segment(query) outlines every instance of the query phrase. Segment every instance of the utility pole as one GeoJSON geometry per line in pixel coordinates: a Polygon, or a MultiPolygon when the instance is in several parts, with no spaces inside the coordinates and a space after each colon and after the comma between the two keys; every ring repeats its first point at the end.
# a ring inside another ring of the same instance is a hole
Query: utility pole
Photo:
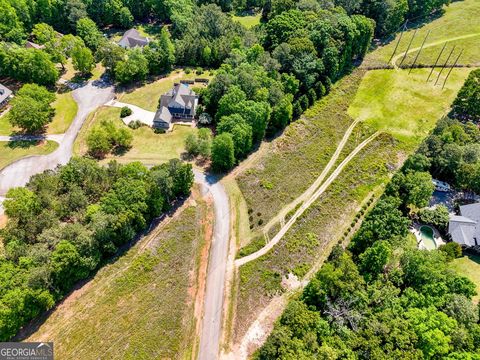
{"type": "Polygon", "coordinates": [[[407,56],[413,41],[417,33],[418,29],[415,29],[415,31],[410,41],[406,51],[405,52],[405,53],[400,63],[399,67],[401,67],[401,66],[403,63],[406,57],[407,56]]]}
{"type": "Polygon", "coordinates": [[[440,77],[441,74],[448,63],[449,60],[456,46],[453,46],[453,47],[445,63],[440,71],[438,75],[435,83],[434,86],[436,86],[440,77]]]}
{"type": "Polygon", "coordinates": [[[463,52],[463,49],[462,49],[456,59],[454,63],[447,74],[447,75],[445,79],[443,84],[442,89],[443,90],[450,75],[453,69],[456,65],[459,59],[463,52]]]}
{"type": "Polygon", "coordinates": [[[421,47],[414,60],[410,68],[409,73],[410,74],[421,52],[422,51],[425,44],[426,40],[428,37],[430,33],[430,30],[429,30],[426,35],[422,43],[421,47]]]}
{"type": "Polygon", "coordinates": [[[428,83],[429,80],[434,70],[437,65],[439,60],[445,49],[447,44],[447,42],[445,42],[444,45],[441,50],[435,62],[434,66],[433,66],[429,75],[426,82],[428,83]]]}
{"type": "Polygon", "coordinates": [[[388,62],[389,65],[394,56],[397,50],[402,38],[403,34],[406,29],[407,23],[408,23],[408,19],[407,19],[403,26],[402,30],[401,31],[400,36],[397,42],[393,52],[388,62]]]}

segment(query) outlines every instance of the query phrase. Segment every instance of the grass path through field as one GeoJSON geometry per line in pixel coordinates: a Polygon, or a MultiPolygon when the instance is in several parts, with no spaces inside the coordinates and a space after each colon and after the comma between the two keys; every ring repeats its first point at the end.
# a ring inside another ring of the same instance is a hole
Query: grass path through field
{"type": "Polygon", "coordinates": [[[376,132],[359,145],[345,158],[328,178],[303,204],[280,230],[270,242],[269,242],[262,248],[256,252],[235,261],[235,266],[239,267],[262,256],[272,249],[282,238],[301,215],[309,208],[337,177],[343,169],[360,151],[381,133],[376,132]]]}
{"type": "Polygon", "coordinates": [[[341,141],[338,145],[334,153],[320,175],[318,177],[307,190],[294,200],[290,203],[286,205],[283,209],[266,224],[263,230],[264,233],[268,233],[274,224],[284,219],[287,214],[294,209],[300,204],[308,200],[319,186],[321,185],[327,175],[331,170],[335,164],[338,159],[352,132],[355,127],[362,119],[356,119],[349,127],[346,131],[341,141]]]}
{"type": "MultiPolygon", "coordinates": [[[[444,44],[445,43],[456,41],[473,37],[480,36],[480,33],[471,33],[473,34],[468,34],[464,35],[441,40],[430,43],[424,45],[423,48],[424,49],[444,44]]],[[[422,48],[420,47],[416,47],[403,52],[397,55],[396,55],[392,58],[391,63],[394,67],[396,69],[400,68],[396,64],[398,60],[406,55],[413,53],[420,50],[422,48]]]]}

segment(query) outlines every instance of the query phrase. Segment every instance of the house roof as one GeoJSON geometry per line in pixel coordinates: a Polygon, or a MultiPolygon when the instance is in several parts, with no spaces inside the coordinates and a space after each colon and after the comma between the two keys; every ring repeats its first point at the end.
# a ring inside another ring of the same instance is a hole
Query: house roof
{"type": "Polygon", "coordinates": [[[172,120],[172,116],[170,112],[167,107],[160,107],[155,114],[153,122],[163,122],[169,124],[170,124],[172,120]]]}
{"type": "Polygon", "coordinates": [[[6,87],[4,85],[0,84],[0,103],[1,103],[9,97],[12,93],[12,91],[6,87]]]}
{"type": "Polygon", "coordinates": [[[140,34],[137,30],[132,28],[124,33],[124,34],[118,43],[120,46],[132,48],[137,46],[141,47],[146,46],[149,42],[148,38],[146,38],[140,35],[140,34]]]}
{"type": "Polygon", "coordinates": [[[163,101],[163,105],[168,106],[173,106],[177,105],[181,107],[191,108],[195,105],[195,101],[197,97],[196,93],[187,86],[189,85],[179,83],[174,85],[174,87],[161,97],[161,107],[163,101]]]}
{"type": "Polygon", "coordinates": [[[451,236],[453,241],[464,245],[473,246],[480,242],[480,203],[473,204],[460,206],[460,215],[451,215],[449,219],[448,231],[451,236]]]}

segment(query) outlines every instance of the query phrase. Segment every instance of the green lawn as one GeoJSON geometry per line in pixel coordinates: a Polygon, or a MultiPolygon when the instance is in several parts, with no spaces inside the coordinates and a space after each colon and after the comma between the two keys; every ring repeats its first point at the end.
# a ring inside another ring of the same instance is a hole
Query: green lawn
{"type": "MultiPolygon", "coordinates": [[[[429,64],[433,64],[440,51],[443,46],[445,40],[477,34],[475,37],[457,39],[448,43],[447,50],[450,50],[453,45],[457,45],[457,50],[463,49],[464,51],[459,62],[461,64],[478,64],[480,61],[480,1],[476,0],[453,1],[447,8],[444,15],[426,24],[418,30],[417,34],[412,43],[411,48],[420,48],[422,42],[428,31],[431,31],[425,45],[433,44],[437,44],[431,47],[426,47],[419,56],[418,63],[429,64]]],[[[386,64],[391,56],[400,35],[398,34],[395,40],[371,53],[366,58],[365,63],[368,65],[379,65],[386,64]]],[[[407,48],[414,31],[414,28],[403,34],[402,39],[397,51],[397,54],[404,52],[407,48]]],[[[412,63],[417,53],[415,52],[408,55],[403,64],[408,64],[412,63]]],[[[445,51],[442,57],[444,63],[449,52],[445,51]]],[[[450,63],[454,63],[451,58],[450,63]]]]}
{"type": "Polygon", "coordinates": [[[0,169],[1,169],[13,162],[24,157],[32,155],[44,155],[52,152],[58,148],[58,144],[54,141],[40,142],[42,143],[34,142],[20,142],[0,142],[0,169]]]}
{"type": "Polygon", "coordinates": [[[198,273],[201,249],[205,246],[205,234],[207,221],[207,207],[204,200],[196,198],[196,205],[189,206],[178,216],[162,228],[155,228],[150,235],[143,239],[125,254],[101,269],[92,280],[67,299],[59,306],[27,341],[55,341],[55,354],[60,359],[68,359],[74,357],[80,359],[191,359],[195,333],[194,300],[198,290],[198,273]]]}
{"type": "Polygon", "coordinates": [[[146,164],[158,164],[166,162],[173,158],[179,158],[184,151],[184,140],[188,134],[196,132],[198,130],[189,126],[176,125],[171,133],[159,134],[155,134],[151,128],[146,126],[133,130],[124,125],[120,118],[120,108],[108,107],[100,107],[95,114],[91,114],[82,128],[78,136],[74,145],[74,152],[78,155],[84,155],[87,151],[86,138],[91,127],[99,123],[103,120],[113,120],[121,126],[124,126],[133,136],[132,148],[124,154],[116,156],[112,155],[107,156],[104,162],[114,159],[122,163],[134,161],[140,161],[146,164]]]}
{"type": "MultiPolygon", "coordinates": [[[[48,125],[46,133],[50,134],[60,134],[65,133],[75,117],[78,110],[78,106],[72,96],[71,92],[56,93],[56,100],[52,103],[55,113],[51,123],[48,125]]],[[[0,135],[11,135],[16,129],[11,126],[8,119],[8,113],[0,117],[0,135]]]]}
{"type": "Polygon", "coordinates": [[[233,20],[238,22],[244,26],[245,28],[250,29],[256,25],[260,24],[261,15],[260,13],[255,15],[239,16],[233,16],[233,20]]]}
{"type": "MultiPolygon", "coordinates": [[[[146,84],[144,85],[137,85],[133,87],[125,89],[125,90],[117,95],[119,101],[135,105],[150,111],[156,111],[160,97],[164,93],[171,89],[174,83],[183,80],[199,78],[206,78],[211,79],[214,75],[209,71],[205,71],[203,74],[197,75],[192,70],[188,75],[182,70],[175,70],[168,76],[146,84]]],[[[203,87],[204,85],[196,82],[194,85],[189,85],[193,88],[198,87],[203,87]]]]}
{"type": "Polygon", "coordinates": [[[452,263],[452,268],[462,275],[465,276],[475,283],[477,292],[477,296],[473,299],[475,303],[478,303],[480,299],[480,257],[476,256],[468,255],[470,256],[465,256],[461,258],[455,259],[452,263]]]}
{"type": "Polygon", "coordinates": [[[65,92],[67,93],[57,94],[55,102],[52,105],[55,110],[55,115],[51,123],[49,124],[47,132],[50,134],[61,134],[66,132],[75,117],[78,110],[78,106],[72,96],[71,92],[65,92]]]}
{"type": "Polygon", "coordinates": [[[386,131],[403,142],[412,151],[434,127],[439,118],[448,113],[450,105],[471,69],[453,69],[444,90],[441,85],[434,86],[433,82],[426,83],[430,69],[417,69],[408,74],[408,70],[381,70],[369,71],[364,77],[355,98],[348,111],[353,118],[361,118],[367,124],[379,130],[386,131]]]}
{"type": "MultiPolygon", "coordinates": [[[[80,78],[77,73],[73,66],[71,59],[68,59],[67,63],[65,65],[65,72],[61,77],[66,80],[74,82],[80,82],[85,80],[84,78],[80,78]]],[[[88,80],[98,80],[105,71],[105,69],[99,62],[92,71],[91,75],[88,78],[88,80]]]]}

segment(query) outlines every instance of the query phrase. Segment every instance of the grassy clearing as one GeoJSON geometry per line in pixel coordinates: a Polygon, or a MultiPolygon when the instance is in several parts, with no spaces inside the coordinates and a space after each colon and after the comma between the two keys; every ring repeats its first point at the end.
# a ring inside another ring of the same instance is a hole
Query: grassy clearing
{"type": "Polygon", "coordinates": [[[235,340],[240,340],[250,324],[274,296],[283,293],[282,278],[291,273],[295,275],[300,279],[304,277],[320,257],[328,255],[328,249],[341,238],[342,234],[350,227],[355,226],[356,215],[362,203],[369,198],[374,191],[378,191],[391,175],[391,169],[398,167],[398,160],[395,148],[397,141],[387,134],[382,134],[357,155],[356,159],[350,163],[326,191],[302,216],[273,250],[262,257],[245,265],[240,268],[238,298],[236,312],[235,340]]]}
{"type": "Polygon", "coordinates": [[[114,159],[121,163],[136,161],[140,161],[146,164],[152,165],[164,163],[173,158],[179,158],[184,151],[184,140],[188,134],[196,132],[198,130],[189,126],[180,125],[176,125],[171,133],[157,134],[150,127],[144,126],[134,130],[126,127],[120,119],[120,113],[121,109],[117,108],[104,106],[100,108],[94,113],[89,116],[82,128],[74,144],[74,153],[77,155],[83,155],[87,153],[87,149],[86,139],[91,128],[103,120],[112,120],[116,122],[121,126],[125,126],[133,136],[132,148],[124,154],[118,155],[109,155],[102,161],[107,162],[114,159]]]}
{"type": "Polygon", "coordinates": [[[5,113],[0,117],[0,135],[10,135],[14,130],[14,129],[10,124],[9,120],[8,119],[8,113],[9,112],[5,113]]]}
{"type": "Polygon", "coordinates": [[[71,358],[72,354],[82,359],[183,359],[191,356],[192,347],[194,339],[195,321],[193,314],[193,299],[197,291],[196,286],[201,250],[205,243],[204,237],[207,224],[207,206],[203,200],[197,200],[196,206],[190,206],[163,228],[153,230],[152,234],[142,240],[119,259],[101,269],[91,281],[63,302],[28,340],[33,341],[54,341],[56,356],[61,359],[71,358]]]}
{"type": "Polygon", "coordinates": [[[260,13],[255,15],[237,16],[233,16],[233,20],[238,22],[244,26],[245,28],[250,29],[260,23],[261,15],[260,13]]]}
{"type": "Polygon", "coordinates": [[[347,109],[357,90],[364,72],[358,71],[342,80],[332,91],[329,95],[310,108],[301,119],[287,127],[283,134],[272,143],[270,149],[251,166],[237,177],[238,184],[246,200],[251,218],[251,224],[253,231],[265,224],[285,206],[306,190],[320,174],[328,162],[345,132],[353,120],[347,113],[347,109]]]}
{"type": "Polygon", "coordinates": [[[17,141],[13,142],[0,142],[0,170],[15,161],[27,156],[36,155],[44,155],[48,154],[52,152],[58,148],[58,143],[51,141],[42,142],[22,141],[23,142],[17,141]]]}
{"type": "MultiPolygon", "coordinates": [[[[441,49],[445,40],[472,34],[479,34],[479,36],[470,38],[462,38],[448,43],[447,48],[450,49],[453,45],[457,45],[457,50],[464,49],[463,54],[459,62],[461,64],[478,64],[480,61],[480,26],[480,1],[476,0],[464,0],[453,2],[445,9],[445,14],[419,28],[417,34],[412,43],[411,48],[419,48],[424,38],[429,30],[431,31],[425,45],[436,44],[435,46],[425,48],[420,55],[417,62],[421,64],[433,64],[441,49]]],[[[392,54],[400,34],[398,34],[395,40],[371,53],[366,58],[365,65],[383,65],[387,63],[392,54]]],[[[405,32],[397,51],[397,54],[405,52],[415,29],[411,29],[405,32]]],[[[416,52],[408,55],[403,64],[411,64],[416,56],[416,52]]],[[[442,55],[443,63],[447,59],[448,53],[447,51],[442,55]]],[[[453,64],[453,59],[449,61],[453,64]]]]}
{"type": "Polygon", "coordinates": [[[55,115],[51,123],[49,124],[47,132],[50,134],[61,134],[66,132],[76,115],[78,110],[78,106],[72,96],[71,92],[65,92],[67,93],[57,94],[55,102],[52,105],[55,110],[55,115]]]}
{"type": "MultiPolygon", "coordinates": [[[[86,80],[85,78],[79,76],[77,72],[73,67],[72,60],[68,59],[66,64],[65,65],[65,71],[63,75],[61,77],[66,80],[77,83],[86,80]]],[[[98,63],[92,71],[90,75],[87,79],[88,80],[96,80],[100,78],[104,73],[105,72],[105,68],[100,64],[102,63],[98,63]]]]}
{"type": "MultiPolygon", "coordinates": [[[[173,71],[167,76],[145,84],[144,85],[127,88],[120,92],[117,96],[119,101],[135,105],[150,111],[156,111],[158,104],[161,95],[165,93],[172,88],[173,84],[182,80],[192,80],[196,78],[205,78],[210,79],[214,76],[210,71],[206,71],[199,75],[192,71],[187,75],[183,69],[178,69],[173,71]]],[[[198,87],[204,87],[205,85],[196,82],[194,85],[189,85],[193,88],[198,87]]]]}
{"type": "Polygon", "coordinates": [[[402,141],[409,150],[413,150],[433,128],[438,120],[449,111],[450,105],[471,69],[454,69],[443,91],[440,85],[434,86],[432,82],[426,83],[430,69],[416,69],[409,75],[407,70],[381,70],[369,71],[364,77],[353,102],[347,112],[354,118],[361,118],[368,125],[391,134],[396,138],[402,141]]]}
{"type": "Polygon", "coordinates": [[[452,263],[452,268],[462,275],[465,276],[475,283],[477,292],[477,296],[474,297],[473,300],[477,304],[480,300],[480,257],[478,256],[469,255],[461,258],[455,259],[452,263]]]}

